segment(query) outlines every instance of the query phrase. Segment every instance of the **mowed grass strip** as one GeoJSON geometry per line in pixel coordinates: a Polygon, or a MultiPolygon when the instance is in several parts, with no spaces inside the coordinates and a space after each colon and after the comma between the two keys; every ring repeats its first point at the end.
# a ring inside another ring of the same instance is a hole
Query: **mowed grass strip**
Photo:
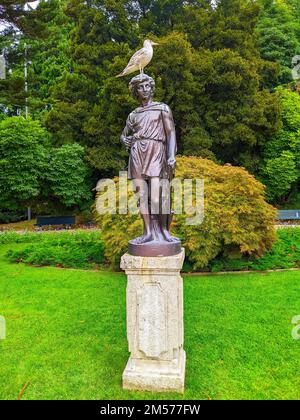
{"type": "Polygon", "coordinates": [[[300,313],[300,271],[274,273],[228,274],[220,276],[184,276],[185,308],[185,348],[187,355],[186,388],[185,395],[122,391],[121,379],[129,354],[127,349],[125,304],[126,276],[122,273],[67,270],[52,268],[36,268],[18,264],[9,264],[4,256],[11,245],[1,245],[0,250],[0,314],[7,319],[7,339],[0,341],[0,399],[17,399],[24,385],[28,384],[21,399],[239,399],[300,399],[299,359],[300,341],[292,338],[292,317],[300,313]]]}

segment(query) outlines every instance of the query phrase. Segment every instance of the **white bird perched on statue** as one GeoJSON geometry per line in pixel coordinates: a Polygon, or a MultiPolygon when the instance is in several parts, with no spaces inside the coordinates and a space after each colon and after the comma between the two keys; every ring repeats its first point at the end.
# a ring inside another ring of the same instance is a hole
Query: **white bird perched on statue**
{"type": "Polygon", "coordinates": [[[141,75],[142,74],[143,74],[144,69],[150,62],[153,56],[153,45],[160,45],[148,39],[144,41],[144,45],[142,49],[138,50],[131,58],[128,64],[124,70],[119,74],[115,77],[121,77],[132,73],[139,70],[141,75]]]}

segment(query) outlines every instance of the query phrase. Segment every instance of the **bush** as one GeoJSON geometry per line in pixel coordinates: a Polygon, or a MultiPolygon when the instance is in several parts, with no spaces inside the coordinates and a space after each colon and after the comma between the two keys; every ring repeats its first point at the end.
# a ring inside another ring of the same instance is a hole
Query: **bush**
{"type": "Polygon", "coordinates": [[[49,266],[57,266],[69,268],[92,268],[99,264],[104,264],[104,244],[98,232],[78,232],[74,233],[53,233],[37,234],[39,233],[21,235],[15,234],[8,234],[0,235],[0,241],[2,238],[2,243],[29,243],[22,250],[12,250],[8,251],[7,255],[12,262],[22,262],[35,265],[49,266]],[[5,237],[6,241],[1,237],[5,237]]]}
{"type": "Polygon", "coordinates": [[[8,232],[1,233],[0,236],[0,244],[12,244],[23,243],[40,242],[42,238],[41,234],[32,233],[28,233],[22,234],[12,231],[6,231],[8,232]]]}
{"type": "Polygon", "coordinates": [[[83,225],[91,225],[95,224],[94,220],[94,216],[92,211],[90,209],[80,212],[76,217],[76,224],[83,225]]]}
{"type": "Polygon", "coordinates": [[[265,169],[264,170],[266,176],[268,189],[268,196],[270,200],[275,200],[280,198],[286,195],[290,191],[293,184],[298,178],[298,171],[294,156],[290,151],[283,151],[281,155],[273,159],[267,160],[265,169]]]}
{"type": "Polygon", "coordinates": [[[211,272],[225,271],[248,270],[264,270],[283,269],[296,268],[300,267],[300,228],[284,228],[277,231],[277,240],[273,246],[272,250],[266,253],[263,257],[256,259],[245,259],[237,260],[226,258],[219,258],[211,262],[210,266],[211,272]]]}
{"type": "MultiPolygon", "coordinates": [[[[195,270],[208,266],[209,262],[221,255],[242,258],[244,254],[257,257],[262,256],[266,251],[270,250],[276,238],[274,224],[276,210],[264,200],[264,186],[244,169],[227,165],[221,166],[209,160],[195,157],[177,157],[177,164],[176,177],[183,179],[205,179],[205,215],[203,223],[196,226],[186,225],[186,219],[191,215],[184,214],[175,216],[172,226],[172,233],[182,239],[182,243],[186,250],[187,258],[195,270]]],[[[124,215],[114,214],[96,215],[102,231],[102,236],[105,243],[105,255],[112,265],[118,266],[121,255],[126,252],[128,240],[142,234],[142,223],[139,215],[131,214],[124,215]]]]}
{"type": "Polygon", "coordinates": [[[2,224],[6,224],[13,223],[21,221],[26,220],[26,216],[23,212],[23,214],[17,214],[7,211],[0,211],[0,223],[2,224]]]}

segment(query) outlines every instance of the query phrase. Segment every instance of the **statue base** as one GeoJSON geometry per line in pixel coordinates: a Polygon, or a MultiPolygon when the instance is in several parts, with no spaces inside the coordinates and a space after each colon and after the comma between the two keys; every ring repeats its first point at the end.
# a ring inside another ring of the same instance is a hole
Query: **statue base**
{"type": "Polygon", "coordinates": [[[184,249],[182,248],[179,254],[165,257],[147,257],[124,254],[121,260],[121,268],[126,272],[128,280],[127,287],[127,334],[130,356],[123,375],[123,388],[133,390],[144,390],[160,392],[183,392],[184,388],[186,356],[183,347],[183,283],[180,273],[184,260],[184,249]]]}
{"type": "Polygon", "coordinates": [[[161,241],[152,241],[140,244],[135,243],[134,240],[128,242],[128,253],[133,256],[152,257],[166,257],[176,255],[181,253],[181,243],[179,239],[173,242],[161,241]]]}

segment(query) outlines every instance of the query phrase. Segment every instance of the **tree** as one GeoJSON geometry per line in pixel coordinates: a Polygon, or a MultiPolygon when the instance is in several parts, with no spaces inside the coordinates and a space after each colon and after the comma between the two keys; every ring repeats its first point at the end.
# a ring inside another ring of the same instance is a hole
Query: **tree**
{"type": "Polygon", "coordinates": [[[83,159],[84,151],[83,147],[75,143],[68,145],[64,145],[59,148],[51,148],[49,152],[49,156],[45,178],[46,187],[43,193],[49,199],[55,202],[59,202],[66,207],[71,209],[75,207],[79,208],[92,200],[92,188],[90,184],[90,171],[83,159]]]}
{"type": "Polygon", "coordinates": [[[290,151],[283,151],[279,156],[273,159],[268,159],[264,171],[266,178],[266,183],[268,187],[268,195],[271,200],[279,199],[286,195],[290,191],[292,186],[299,176],[299,172],[297,169],[294,156],[290,151]]]}
{"type": "Polygon", "coordinates": [[[282,116],[283,126],[281,131],[267,142],[263,150],[264,164],[262,168],[262,174],[263,180],[267,186],[268,195],[271,200],[279,202],[290,194],[299,190],[300,174],[300,98],[299,94],[287,89],[279,88],[278,91],[282,106],[282,116]]]}
{"type": "Polygon", "coordinates": [[[128,21],[124,2],[98,2],[70,1],[67,8],[67,14],[75,21],[75,27],[71,34],[71,42],[70,55],[74,65],[72,72],[64,75],[63,79],[52,91],[52,97],[55,102],[55,106],[48,116],[46,122],[47,126],[53,133],[57,145],[74,141],[79,143],[85,147],[87,158],[93,168],[97,168],[103,174],[109,174],[124,168],[126,153],[121,147],[119,138],[128,110],[125,106],[130,102],[132,107],[134,102],[127,93],[127,86],[114,78],[115,73],[112,65],[116,59],[125,66],[124,52],[130,51],[125,41],[133,40],[136,46],[137,31],[132,22],[128,21]]]}
{"type": "Polygon", "coordinates": [[[27,15],[33,11],[25,7],[28,2],[24,0],[23,1],[13,2],[9,0],[3,0],[1,5],[0,12],[0,22],[3,24],[12,26],[21,27],[24,20],[27,15]]]}
{"type": "Polygon", "coordinates": [[[65,145],[60,148],[52,147],[49,135],[39,122],[21,117],[11,117],[0,122],[0,209],[18,210],[28,206],[45,211],[51,211],[56,207],[62,211],[67,208],[73,210],[84,207],[92,199],[89,168],[83,159],[83,148],[77,144],[65,145]]]}
{"type": "Polygon", "coordinates": [[[66,57],[66,52],[71,25],[70,21],[63,12],[65,1],[59,0],[41,0],[36,8],[35,27],[37,32],[40,24],[47,23],[47,34],[45,31],[38,34],[34,37],[27,33],[18,32],[10,35],[6,33],[2,38],[2,45],[10,71],[8,71],[6,80],[0,81],[0,102],[14,114],[24,113],[26,97],[31,115],[41,119],[46,110],[51,108],[51,102],[49,99],[51,87],[57,83],[62,77],[65,72],[70,70],[71,66],[71,61],[66,57]],[[25,60],[28,64],[27,69],[28,74],[27,79],[28,85],[27,92],[25,92],[24,67],[25,60]]]}
{"type": "Polygon", "coordinates": [[[89,163],[98,175],[112,175],[125,167],[127,156],[120,144],[119,137],[127,115],[137,105],[128,94],[127,79],[116,80],[114,76],[124,68],[129,58],[146,37],[153,37],[161,44],[155,51],[151,66],[147,67],[147,72],[155,76],[157,84],[157,99],[168,103],[173,110],[176,123],[179,151],[186,154],[208,157],[245,166],[255,173],[258,167],[262,145],[268,137],[273,136],[280,127],[280,111],[277,96],[264,88],[263,74],[269,66],[261,59],[255,41],[255,28],[259,11],[255,1],[247,2],[240,0],[218,2],[217,8],[213,8],[209,2],[204,0],[176,1],[151,0],[111,2],[100,0],[75,2],[71,0],[66,8],[68,16],[75,22],[71,35],[70,58],[74,64],[73,73],[65,73],[62,80],[52,90],[52,99],[55,104],[46,119],[46,125],[53,135],[57,145],[74,141],[84,146],[89,163]],[[206,28],[203,34],[198,32],[201,27],[206,28]]]}
{"type": "MultiPolygon", "coordinates": [[[[39,37],[47,31],[47,16],[45,16],[39,7],[35,8],[30,4],[34,1],[21,0],[17,1],[11,0],[2,0],[0,8],[0,23],[6,27],[3,31],[5,35],[18,32],[21,32],[34,38],[39,37]]],[[[40,0],[45,3],[46,3],[46,0],[40,0]]]]}
{"type": "Polygon", "coordinates": [[[41,126],[39,122],[30,119],[26,120],[22,117],[11,117],[0,122],[0,208],[13,210],[27,207],[32,205],[42,192],[42,181],[45,171],[47,159],[48,134],[41,126]]]}

